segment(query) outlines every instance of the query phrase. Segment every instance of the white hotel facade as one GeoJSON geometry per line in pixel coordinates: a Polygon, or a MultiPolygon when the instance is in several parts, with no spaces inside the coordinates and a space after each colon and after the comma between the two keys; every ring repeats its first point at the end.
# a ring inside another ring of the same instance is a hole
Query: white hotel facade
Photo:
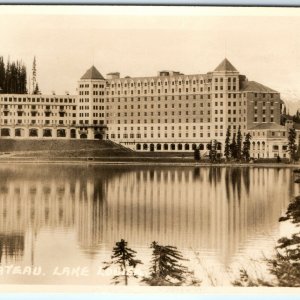
{"type": "Polygon", "coordinates": [[[223,152],[227,128],[231,129],[232,135],[240,127],[243,134],[251,132],[251,156],[268,158],[287,157],[287,140],[288,130],[292,124],[280,125],[281,112],[284,104],[278,92],[259,83],[247,80],[246,76],[240,74],[232,64],[225,58],[214,71],[203,74],[186,75],[173,71],[161,71],[155,77],[129,77],[121,78],[119,73],[109,73],[105,79],[93,65],[78,81],[78,95],[32,95],[0,94],[0,138],[29,139],[108,139],[137,151],[164,151],[183,152],[192,151],[195,147],[199,147],[202,155],[207,154],[209,145],[213,139],[219,141],[219,149],[223,152]]]}

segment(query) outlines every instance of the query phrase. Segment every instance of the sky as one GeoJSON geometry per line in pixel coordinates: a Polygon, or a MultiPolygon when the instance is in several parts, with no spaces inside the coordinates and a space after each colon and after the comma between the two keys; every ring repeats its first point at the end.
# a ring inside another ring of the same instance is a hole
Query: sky
{"type": "Polygon", "coordinates": [[[254,80],[281,92],[284,98],[300,105],[300,9],[264,8],[217,8],[189,7],[71,7],[50,7],[44,6],[43,7],[1,7],[0,18],[0,36],[1,42],[0,55],[12,60],[20,59],[25,62],[29,74],[31,72],[33,57],[36,56],[37,64],[37,79],[42,93],[54,91],[58,94],[67,92],[76,93],[77,80],[94,64],[104,77],[109,72],[120,72],[122,76],[155,76],[159,70],[177,70],[185,74],[206,73],[213,70],[226,56],[236,68],[250,80],[254,80]]]}

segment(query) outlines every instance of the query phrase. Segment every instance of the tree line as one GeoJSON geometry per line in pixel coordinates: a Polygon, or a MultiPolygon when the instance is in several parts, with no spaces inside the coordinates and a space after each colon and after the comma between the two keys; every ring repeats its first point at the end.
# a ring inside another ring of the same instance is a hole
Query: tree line
{"type": "Polygon", "coordinates": [[[21,94],[26,94],[27,92],[27,74],[26,67],[23,63],[23,62],[18,60],[16,61],[9,61],[9,59],[5,65],[5,63],[3,57],[0,57],[0,93],[5,93],[10,94],[14,93],[21,94]]]}
{"type": "MultiPolygon", "coordinates": [[[[239,126],[237,134],[234,132],[231,138],[231,131],[229,127],[228,128],[226,134],[224,153],[224,156],[227,161],[249,162],[250,158],[250,148],[251,134],[247,133],[243,138],[241,131],[241,127],[239,126]]],[[[210,162],[215,163],[220,161],[222,157],[222,153],[220,151],[220,146],[219,148],[220,143],[216,140],[212,140],[208,146],[209,152],[209,158],[210,162]]],[[[194,149],[194,159],[199,162],[201,158],[199,146],[194,149]]]]}

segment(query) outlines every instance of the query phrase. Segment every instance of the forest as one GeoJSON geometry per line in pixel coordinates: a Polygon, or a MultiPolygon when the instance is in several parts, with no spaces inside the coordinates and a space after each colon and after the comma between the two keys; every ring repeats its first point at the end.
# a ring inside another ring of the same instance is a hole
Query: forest
{"type": "Polygon", "coordinates": [[[27,94],[27,74],[26,67],[23,62],[19,60],[13,61],[8,60],[6,63],[1,55],[0,57],[0,93],[13,94],[13,93],[20,94],[27,94]]]}

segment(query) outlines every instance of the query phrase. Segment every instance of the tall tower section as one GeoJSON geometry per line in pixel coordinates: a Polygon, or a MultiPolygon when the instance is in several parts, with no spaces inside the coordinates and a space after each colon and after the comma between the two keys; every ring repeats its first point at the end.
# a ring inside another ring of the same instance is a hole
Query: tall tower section
{"type": "Polygon", "coordinates": [[[212,121],[214,124],[214,129],[217,134],[216,138],[222,142],[225,140],[227,128],[229,127],[232,133],[237,133],[239,126],[241,126],[241,131],[245,133],[246,127],[246,103],[242,93],[240,91],[240,80],[241,76],[235,67],[230,62],[226,57],[212,73],[212,121]]]}
{"type": "Polygon", "coordinates": [[[105,93],[106,81],[99,71],[93,66],[86,71],[86,72],[81,78],[78,83],[77,114],[77,118],[78,136],[83,139],[106,139],[106,133],[107,129],[105,115],[105,93]]]}

